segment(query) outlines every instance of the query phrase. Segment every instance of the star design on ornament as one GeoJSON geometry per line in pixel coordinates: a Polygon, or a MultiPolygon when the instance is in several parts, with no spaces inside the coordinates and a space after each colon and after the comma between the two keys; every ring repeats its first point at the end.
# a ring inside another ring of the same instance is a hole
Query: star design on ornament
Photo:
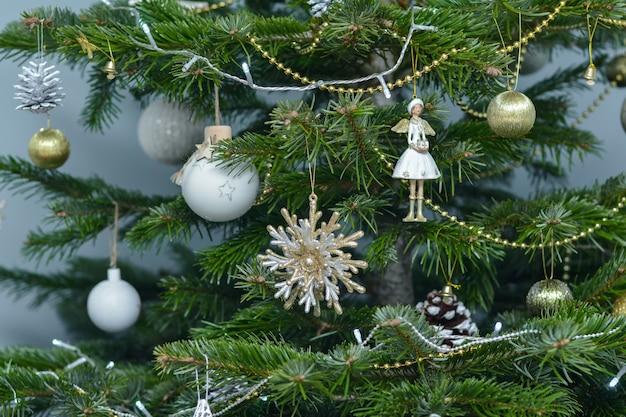
{"type": "Polygon", "coordinates": [[[197,155],[197,160],[205,159],[210,160],[212,156],[213,150],[213,145],[209,142],[211,141],[206,141],[201,144],[196,144],[197,149],[194,153],[194,155],[197,155]]]}
{"type": "Polygon", "coordinates": [[[228,197],[229,201],[232,201],[233,194],[236,189],[236,188],[231,186],[231,185],[227,180],[224,184],[218,187],[220,191],[220,198],[225,196],[228,197]]]}
{"type": "Polygon", "coordinates": [[[316,197],[313,193],[309,198],[310,202],[309,218],[298,220],[297,216],[291,214],[283,207],[281,213],[289,227],[267,227],[269,234],[275,239],[270,242],[281,249],[282,255],[268,248],[265,254],[257,255],[261,264],[277,274],[280,280],[274,285],[277,290],[275,298],[283,298],[285,309],[290,309],[297,300],[299,305],[304,305],[305,312],[309,313],[312,307],[316,316],[320,316],[320,305],[323,300],[339,314],[343,312],[339,299],[340,291],[339,282],[343,283],[348,292],[365,293],[365,288],[351,279],[359,270],[367,268],[367,262],[353,259],[350,253],[345,253],[341,248],[353,248],[358,245],[356,241],[364,235],[361,230],[346,237],[342,234],[335,236],[334,232],[342,226],[337,222],[340,215],[337,211],[333,213],[328,223],[322,222],[318,228],[317,224],[322,216],[322,211],[316,211],[316,197]]]}

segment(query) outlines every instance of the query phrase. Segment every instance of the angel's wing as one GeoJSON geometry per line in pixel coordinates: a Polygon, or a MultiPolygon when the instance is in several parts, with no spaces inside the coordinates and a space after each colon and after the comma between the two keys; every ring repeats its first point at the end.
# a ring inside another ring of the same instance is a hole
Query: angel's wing
{"type": "Polygon", "coordinates": [[[392,131],[398,133],[407,133],[409,129],[409,119],[404,118],[406,119],[401,119],[396,125],[391,128],[392,131]]]}
{"type": "Polygon", "coordinates": [[[436,133],[429,123],[424,120],[422,120],[424,128],[424,133],[429,136],[433,136],[437,134],[436,133]]]}

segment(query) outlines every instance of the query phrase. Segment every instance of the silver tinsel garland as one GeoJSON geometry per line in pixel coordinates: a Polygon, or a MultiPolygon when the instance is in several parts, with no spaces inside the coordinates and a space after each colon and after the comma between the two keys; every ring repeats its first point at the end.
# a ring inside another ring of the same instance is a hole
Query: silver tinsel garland
{"type": "Polygon", "coordinates": [[[55,77],[59,74],[59,71],[52,72],[54,66],[46,67],[46,62],[36,63],[31,61],[28,66],[24,66],[22,74],[18,74],[21,84],[13,86],[19,91],[15,93],[15,99],[21,101],[21,104],[15,108],[21,110],[27,110],[36,113],[46,113],[58,106],[65,95],[62,91],[63,88],[59,86],[60,79],[55,77]]]}

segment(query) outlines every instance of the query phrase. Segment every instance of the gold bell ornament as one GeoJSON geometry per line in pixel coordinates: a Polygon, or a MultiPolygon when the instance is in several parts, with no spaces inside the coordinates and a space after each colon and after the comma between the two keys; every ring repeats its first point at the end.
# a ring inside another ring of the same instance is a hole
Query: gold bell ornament
{"type": "Polygon", "coordinates": [[[594,85],[597,78],[596,74],[597,70],[596,66],[592,63],[590,63],[585,71],[583,75],[583,78],[587,80],[587,84],[590,85],[594,85]]]}
{"type": "Polygon", "coordinates": [[[115,79],[116,75],[118,74],[115,63],[113,60],[109,60],[102,69],[103,72],[107,74],[108,75],[106,75],[109,80],[111,80],[115,79]]]}

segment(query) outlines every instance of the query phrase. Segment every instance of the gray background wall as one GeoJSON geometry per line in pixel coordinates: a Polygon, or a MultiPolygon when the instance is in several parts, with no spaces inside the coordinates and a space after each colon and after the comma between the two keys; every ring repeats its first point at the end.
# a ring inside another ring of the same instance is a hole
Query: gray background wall
{"type": "MultiPolygon", "coordinates": [[[[151,194],[173,194],[179,192],[179,188],[170,182],[169,177],[176,168],[155,162],[143,153],[137,141],[136,130],[141,111],[135,103],[126,100],[122,115],[105,134],[89,133],[77,124],[87,89],[85,81],[78,73],[69,71],[63,64],[49,61],[61,71],[60,75],[66,96],[61,107],[52,112],[53,127],[62,130],[70,140],[72,149],[70,158],[61,170],[70,174],[85,177],[96,175],[112,183],[151,194]]],[[[590,157],[583,164],[575,160],[570,175],[569,185],[589,185],[620,173],[624,170],[626,151],[626,135],[620,124],[620,108],[625,97],[624,90],[613,91],[580,127],[592,131],[605,140],[604,151],[600,157],[590,157]]],[[[67,338],[62,326],[51,307],[45,306],[35,309],[29,308],[29,299],[14,300],[5,290],[0,289],[0,345],[27,344],[49,346],[53,338],[67,338]]],[[[13,195],[9,189],[0,190],[0,200],[5,199],[9,205],[3,210],[6,216],[0,227],[0,263],[5,266],[42,272],[62,269],[62,263],[39,264],[29,263],[20,255],[20,246],[28,231],[40,226],[42,218],[48,213],[42,208],[42,202],[35,197],[25,200],[21,195],[13,195]]],[[[45,117],[14,109],[18,102],[13,97],[22,64],[8,60],[0,61],[0,112],[3,135],[0,141],[0,154],[13,155],[28,159],[27,146],[32,135],[47,123],[45,117]]],[[[4,2],[0,9],[0,26],[4,27],[8,22],[19,19],[21,12],[35,7],[57,5],[78,11],[96,2],[84,0],[22,0],[18,2],[4,2]]],[[[561,55],[538,74],[520,79],[520,90],[526,82],[555,71],[559,65],[585,63],[586,51],[577,52],[561,55]]],[[[580,95],[579,106],[575,111],[576,116],[583,112],[606,86],[598,83],[591,91],[580,95]]],[[[108,236],[102,236],[95,244],[84,249],[81,254],[102,257],[108,256],[108,236]]],[[[533,193],[522,171],[517,174],[514,186],[522,196],[533,193]]],[[[142,256],[133,254],[133,261],[153,265],[154,259],[148,255],[142,256]]],[[[106,271],[102,271],[102,279],[106,279],[106,271]]],[[[122,249],[122,257],[129,254],[122,249]]]]}
{"type": "MultiPolygon", "coordinates": [[[[180,188],[169,181],[169,176],[178,168],[158,163],[144,154],[137,140],[137,123],[142,111],[131,99],[124,102],[122,114],[111,129],[102,134],[88,132],[78,124],[79,115],[86,97],[87,83],[79,73],[70,71],[63,63],[53,62],[56,58],[48,57],[48,64],[54,64],[58,70],[66,96],[61,107],[51,111],[52,127],[63,131],[71,144],[71,156],[59,170],[68,174],[84,177],[98,176],[111,183],[150,194],[168,195],[180,192],[180,188]]],[[[63,271],[63,263],[55,262],[41,264],[27,263],[20,253],[21,243],[26,237],[28,231],[42,225],[40,220],[49,213],[43,209],[43,202],[35,197],[25,199],[5,188],[0,193],[0,200],[6,199],[5,218],[0,226],[0,263],[5,266],[36,271],[63,271]]],[[[54,311],[46,306],[34,310],[29,308],[30,299],[16,300],[0,288],[0,345],[29,344],[48,346],[53,338],[65,339],[66,335],[54,311]]],[[[46,117],[15,109],[19,101],[13,99],[22,63],[6,60],[0,62],[0,111],[3,131],[0,149],[1,155],[13,155],[29,160],[27,149],[30,138],[42,127],[46,126],[46,117]]],[[[20,19],[20,12],[40,6],[55,6],[68,7],[75,11],[85,8],[97,2],[86,0],[22,0],[18,2],[4,2],[0,8],[0,26],[4,27],[8,22],[20,19]]],[[[89,245],[79,253],[88,256],[109,257],[108,234],[104,233],[93,245],[89,245]]],[[[154,266],[154,257],[134,254],[132,260],[154,266]]],[[[122,246],[120,257],[129,256],[122,246]]],[[[102,279],[106,279],[106,271],[102,271],[102,279]]]]}

